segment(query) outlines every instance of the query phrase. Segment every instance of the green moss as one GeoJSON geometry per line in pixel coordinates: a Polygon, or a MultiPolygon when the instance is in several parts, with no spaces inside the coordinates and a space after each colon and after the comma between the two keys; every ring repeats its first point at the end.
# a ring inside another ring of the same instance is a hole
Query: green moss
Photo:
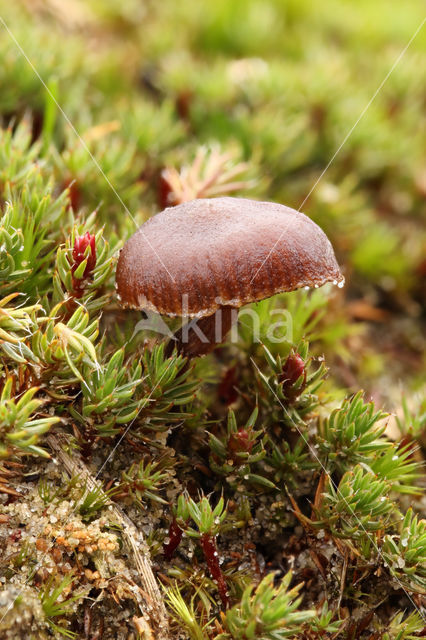
{"type": "Polygon", "coordinates": [[[423,19],[423,3],[310,1],[125,2],[29,3],[1,3],[0,78],[0,567],[0,633],[6,638],[89,637],[120,638],[136,632],[149,639],[151,621],[135,549],[152,557],[154,578],[161,583],[170,620],[170,637],[203,640],[300,637],[412,640],[424,626],[415,604],[425,588],[425,539],[421,477],[425,443],[424,399],[418,391],[424,378],[425,343],[422,325],[425,232],[423,228],[425,183],[421,129],[424,119],[424,29],[419,32],[365,113],[364,109],[423,19]],[[196,197],[229,194],[281,202],[303,210],[325,230],[345,271],[347,287],[285,293],[252,306],[240,315],[239,340],[196,362],[165,354],[165,341],[140,323],[140,313],[120,309],[113,285],[118,250],[138,226],[166,204],[178,202],[189,192],[196,197]],[[77,469],[63,468],[52,448],[52,433],[77,469]],[[128,548],[127,517],[146,540],[128,548]],[[249,314],[257,311],[259,343],[249,314]],[[81,477],[84,469],[92,474],[93,484],[81,477]]]}

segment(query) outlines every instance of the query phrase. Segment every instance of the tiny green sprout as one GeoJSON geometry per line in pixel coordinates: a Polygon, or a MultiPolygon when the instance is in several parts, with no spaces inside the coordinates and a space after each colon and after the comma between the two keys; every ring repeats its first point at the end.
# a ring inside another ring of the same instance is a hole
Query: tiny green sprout
{"type": "Polygon", "coordinates": [[[273,478],[276,484],[284,481],[295,486],[297,485],[297,473],[307,470],[314,469],[317,465],[311,460],[307,445],[306,438],[300,437],[292,447],[286,440],[282,440],[278,443],[270,442],[270,452],[266,459],[266,463],[275,469],[273,478]]]}
{"type": "Polygon", "coordinates": [[[410,410],[407,399],[405,395],[403,395],[401,403],[403,415],[402,417],[397,416],[396,419],[400,432],[405,436],[410,436],[414,438],[418,438],[426,427],[426,398],[421,399],[416,409],[410,410]]]}
{"type": "MultiPolygon", "coordinates": [[[[0,266],[2,277],[2,281],[0,285],[0,293],[3,294],[19,287],[19,285],[27,277],[31,270],[28,266],[23,269],[19,263],[20,254],[23,250],[25,239],[22,229],[18,229],[14,227],[12,219],[12,212],[9,206],[0,220],[0,245],[2,248],[0,255],[0,266]]],[[[12,293],[12,297],[16,297],[16,293],[12,293]]]]}
{"type": "Polygon", "coordinates": [[[319,441],[319,451],[324,454],[332,467],[344,472],[351,465],[364,461],[366,457],[374,456],[388,448],[389,443],[383,436],[387,425],[383,421],[387,414],[381,411],[375,411],[373,402],[363,403],[362,392],[358,392],[352,399],[345,400],[340,408],[333,410],[328,418],[323,421],[321,431],[321,437],[319,441]]]}
{"type": "Polygon", "coordinates": [[[87,490],[86,485],[84,485],[80,499],[76,501],[76,507],[83,520],[88,521],[96,517],[97,514],[108,505],[112,497],[118,489],[115,487],[105,492],[101,486],[97,486],[93,489],[87,490]]]}
{"type": "Polygon", "coordinates": [[[419,612],[414,612],[405,617],[405,611],[400,611],[390,621],[387,627],[387,631],[382,635],[382,640],[416,640],[421,637],[424,630],[424,620],[419,612]]]}
{"type": "MultiPolygon", "coordinates": [[[[220,498],[215,508],[212,509],[208,498],[204,496],[201,500],[197,503],[187,495],[185,509],[189,514],[197,528],[186,527],[185,531],[190,537],[199,538],[205,534],[215,536],[219,533],[221,525],[227,516],[227,512],[223,497],[220,498]]],[[[179,510],[178,517],[181,517],[179,510]]]]}
{"type": "Polygon", "coordinates": [[[395,514],[395,504],[389,499],[390,486],[387,482],[378,478],[375,474],[366,471],[359,465],[352,471],[346,472],[336,488],[329,476],[317,514],[320,518],[319,522],[315,522],[316,527],[328,528],[334,537],[359,539],[372,532],[376,532],[387,528],[395,514]]]}
{"type": "Polygon", "coordinates": [[[64,487],[60,486],[56,489],[47,479],[42,477],[39,481],[38,486],[38,493],[44,504],[47,506],[55,501],[63,492],[63,488],[64,487]]]}
{"type": "Polygon", "coordinates": [[[382,553],[387,567],[392,575],[400,582],[406,585],[411,590],[423,593],[426,591],[426,519],[420,519],[410,507],[401,523],[399,535],[386,535],[383,541],[383,546],[382,553]]]}
{"type": "Polygon", "coordinates": [[[63,303],[59,303],[52,310],[39,329],[34,334],[32,338],[32,349],[44,366],[44,375],[48,375],[51,368],[58,372],[62,379],[80,380],[84,385],[85,377],[85,368],[91,370],[100,368],[94,344],[98,334],[98,319],[89,324],[89,314],[82,305],[78,307],[68,321],[64,322],[57,320],[64,311],[63,303]]]}
{"type": "Polygon", "coordinates": [[[33,398],[39,389],[35,387],[28,389],[17,401],[12,395],[13,378],[7,378],[0,397],[0,458],[6,458],[15,453],[36,455],[49,458],[49,454],[43,449],[37,445],[40,436],[48,431],[52,426],[60,421],[60,417],[52,416],[36,418],[31,414],[37,414],[43,404],[43,400],[33,398]]]}
{"type": "Polygon", "coordinates": [[[143,387],[149,402],[144,413],[150,417],[150,429],[155,430],[166,430],[169,422],[177,422],[187,418],[192,415],[188,409],[195,399],[199,386],[199,381],[190,378],[192,370],[184,357],[174,354],[170,357],[166,357],[164,342],[149,349],[145,349],[142,356],[143,387]]]}
{"type": "MultiPolygon", "coordinates": [[[[37,314],[43,308],[39,304],[18,307],[8,306],[20,295],[16,293],[12,293],[0,300],[0,352],[5,358],[17,363],[23,364],[27,362],[32,363],[37,363],[38,359],[31,350],[27,343],[32,334],[37,329],[37,314]]],[[[0,245],[1,243],[1,229],[0,227],[0,245]]]]}
{"type": "Polygon", "coordinates": [[[172,613],[171,614],[175,621],[184,626],[189,636],[190,640],[209,640],[210,636],[208,630],[210,622],[203,623],[198,620],[199,615],[196,610],[195,603],[195,596],[192,597],[189,604],[186,603],[180,591],[177,583],[176,583],[166,590],[166,601],[172,613]]]}
{"type": "Polygon", "coordinates": [[[52,174],[45,176],[35,160],[38,152],[38,146],[31,143],[31,134],[27,138],[27,133],[31,131],[31,125],[28,119],[21,121],[12,134],[12,128],[0,131],[0,145],[2,149],[1,168],[2,177],[1,181],[2,199],[5,204],[4,213],[0,214],[0,296],[18,291],[39,300],[39,292],[43,292],[50,286],[51,276],[49,267],[54,249],[54,241],[58,239],[61,226],[58,222],[60,218],[64,219],[67,196],[65,190],[57,197],[53,196],[53,185],[52,174]],[[18,139],[25,141],[23,145],[14,145],[18,139]],[[32,149],[25,148],[27,143],[32,145],[32,149]]]}
{"type": "Polygon", "coordinates": [[[316,614],[314,618],[308,623],[311,630],[318,634],[323,635],[324,633],[331,634],[338,633],[345,621],[340,619],[332,621],[336,614],[333,611],[329,609],[327,601],[325,601],[322,607],[320,612],[316,614]]]}
{"type": "Polygon", "coordinates": [[[121,425],[131,422],[148,402],[144,395],[140,398],[135,397],[136,390],[142,381],[142,369],[139,357],[130,363],[124,363],[124,350],[123,347],[110,356],[105,366],[89,370],[85,378],[85,383],[82,387],[83,400],[81,415],[75,412],[74,416],[85,426],[88,419],[93,421],[99,434],[104,437],[108,437],[119,432],[121,425]]]}
{"type": "Polygon", "coordinates": [[[34,545],[30,544],[28,540],[24,540],[21,545],[19,551],[13,556],[12,560],[12,564],[15,569],[19,569],[25,564],[36,565],[36,560],[35,549],[34,545]]]}
{"type": "MultiPolygon", "coordinates": [[[[411,442],[405,445],[401,445],[389,442],[388,448],[377,455],[368,461],[368,467],[379,477],[389,482],[391,485],[392,490],[401,493],[422,495],[422,488],[412,483],[422,477],[423,463],[419,462],[413,458],[413,448],[411,442]]],[[[367,467],[367,460],[363,463],[367,467]]]]}
{"type": "Polygon", "coordinates": [[[51,576],[39,595],[40,601],[48,623],[54,632],[58,633],[68,638],[76,638],[77,634],[60,625],[55,619],[67,617],[72,611],[72,604],[76,602],[84,597],[84,593],[78,593],[68,597],[64,594],[69,591],[74,579],[74,573],[69,573],[63,577],[60,583],[55,585],[56,580],[55,576],[51,576]]]}
{"type": "Polygon", "coordinates": [[[299,594],[302,587],[302,583],[289,590],[292,575],[290,571],[279,583],[277,587],[274,586],[275,577],[273,573],[266,575],[257,587],[250,585],[244,590],[240,603],[228,610],[223,616],[223,624],[226,631],[216,636],[215,640],[277,640],[283,640],[287,638],[293,638],[302,633],[304,624],[308,623],[315,618],[316,612],[312,610],[299,610],[302,599],[299,594]]]}
{"type": "Polygon", "coordinates": [[[122,480],[120,484],[117,488],[117,497],[122,497],[127,495],[139,505],[143,508],[145,500],[151,500],[158,503],[167,504],[167,502],[157,494],[168,477],[168,473],[157,463],[153,463],[142,460],[141,462],[132,464],[128,471],[122,472],[122,480]]]}
{"type": "Polygon", "coordinates": [[[238,427],[234,412],[229,409],[226,429],[225,433],[209,434],[209,443],[211,454],[209,459],[211,468],[217,473],[228,477],[231,484],[237,484],[243,481],[271,489],[276,486],[262,475],[255,474],[251,470],[251,466],[263,459],[266,454],[264,447],[264,429],[255,430],[254,426],[259,412],[256,406],[244,426],[238,427]],[[236,480],[231,479],[236,476],[236,480]]]}
{"type": "Polygon", "coordinates": [[[173,513],[176,519],[181,525],[185,525],[191,517],[190,512],[188,506],[189,498],[186,493],[183,493],[178,496],[177,504],[173,508],[173,513]]]}
{"type": "Polygon", "coordinates": [[[197,503],[188,496],[186,499],[186,509],[197,528],[195,529],[187,525],[183,529],[187,535],[199,539],[204,555],[207,564],[211,575],[218,588],[222,603],[225,609],[229,606],[228,594],[226,580],[220,566],[220,562],[216,539],[222,524],[227,516],[227,512],[223,498],[220,498],[215,508],[213,510],[209,501],[205,496],[197,503]]]}
{"type": "Polygon", "coordinates": [[[55,502],[59,502],[63,499],[70,495],[71,492],[75,489],[77,489],[81,495],[81,490],[80,486],[81,482],[80,477],[77,475],[70,477],[64,474],[62,481],[57,487],[46,478],[40,478],[37,488],[40,497],[45,505],[46,506],[55,502]]]}
{"type": "Polygon", "coordinates": [[[402,493],[418,494],[422,491],[412,483],[421,475],[421,466],[417,461],[412,459],[412,448],[409,443],[401,446],[390,441],[385,436],[386,424],[383,419],[388,415],[381,411],[376,411],[372,402],[367,403],[363,401],[362,392],[358,392],[352,399],[345,400],[340,408],[335,409],[320,425],[320,434],[318,438],[319,452],[324,455],[329,469],[335,469],[343,473],[358,463],[368,470],[374,473],[380,478],[391,483],[392,490],[402,493]]]}
{"type": "Polygon", "coordinates": [[[242,494],[238,499],[237,503],[234,506],[232,513],[228,514],[226,519],[221,526],[221,534],[239,528],[244,528],[252,519],[252,515],[250,505],[250,500],[249,496],[242,494]]]}

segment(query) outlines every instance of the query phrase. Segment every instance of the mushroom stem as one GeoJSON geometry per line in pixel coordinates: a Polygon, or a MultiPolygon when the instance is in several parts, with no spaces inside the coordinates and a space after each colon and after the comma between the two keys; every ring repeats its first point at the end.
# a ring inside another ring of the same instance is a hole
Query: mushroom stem
{"type": "Polygon", "coordinates": [[[175,347],[180,354],[188,358],[205,355],[213,350],[217,345],[222,343],[230,329],[238,314],[238,310],[234,307],[226,306],[222,306],[212,315],[200,318],[189,319],[174,335],[167,346],[166,351],[166,356],[170,357],[175,347]]]}

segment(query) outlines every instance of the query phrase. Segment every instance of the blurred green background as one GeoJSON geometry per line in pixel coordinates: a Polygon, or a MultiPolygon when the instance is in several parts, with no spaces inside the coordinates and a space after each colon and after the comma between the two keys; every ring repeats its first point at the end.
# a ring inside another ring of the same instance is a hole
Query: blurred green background
{"type": "Polygon", "coordinates": [[[426,26],[420,30],[318,184],[317,180],[426,16],[424,0],[392,1],[283,0],[145,1],[18,0],[13,3],[0,1],[0,114],[4,128],[25,118],[31,122],[32,140],[42,140],[42,156],[53,176],[52,189],[58,193],[71,184],[72,207],[84,215],[99,207],[98,218],[106,224],[106,236],[126,239],[135,228],[126,206],[138,224],[162,207],[160,175],[163,168],[190,166],[200,145],[215,145],[235,163],[244,162],[242,183],[237,195],[278,201],[305,212],[326,230],[347,278],[345,290],[332,296],[317,339],[337,375],[349,388],[361,385],[392,407],[398,402],[402,387],[415,394],[425,381],[425,196],[426,26]],[[46,91],[43,82],[68,117],[65,118],[46,91]],[[84,149],[68,120],[86,143],[84,149]]]}

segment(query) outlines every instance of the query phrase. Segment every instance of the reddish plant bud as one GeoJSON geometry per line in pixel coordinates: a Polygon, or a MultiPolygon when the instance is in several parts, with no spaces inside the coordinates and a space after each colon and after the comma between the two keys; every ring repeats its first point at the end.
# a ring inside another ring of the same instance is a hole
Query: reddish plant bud
{"type": "Polygon", "coordinates": [[[282,372],[280,377],[280,381],[282,385],[284,395],[289,399],[296,397],[303,389],[305,385],[306,379],[305,362],[297,352],[291,352],[282,368],[282,372]],[[301,387],[297,389],[294,389],[294,385],[301,376],[303,376],[303,381],[301,387]]]}
{"type": "Polygon", "coordinates": [[[238,398],[238,393],[236,389],[237,382],[236,367],[234,366],[227,370],[224,375],[218,387],[218,395],[221,402],[228,406],[234,403],[238,398]]]}
{"type": "Polygon", "coordinates": [[[243,452],[250,453],[255,441],[250,440],[250,436],[249,432],[242,428],[235,433],[232,433],[229,438],[227,447],[230,452],[235,453],[243,452]]]}
{"type": "Polygon", "coordinates": [[[86,257],[85,254],[87,247],[90,247],[87,257],[87,263],[83,275],[83,279],[88,277],[92,273],[96,263],[96,241],[94,235],[87,232],[82,236],[76,236],[72,253],[73,263],[71,269],[73,274],[86,257]]]}
{"type": "Polygon", "coordinates": [[[163,544],[163,550],[164,556],[167,561],[170,561],[175,551],[179,545],[182,539],[183,531],[174,517],[169,528],[168,538],[169,538],[168,542],[163,544]]]}

